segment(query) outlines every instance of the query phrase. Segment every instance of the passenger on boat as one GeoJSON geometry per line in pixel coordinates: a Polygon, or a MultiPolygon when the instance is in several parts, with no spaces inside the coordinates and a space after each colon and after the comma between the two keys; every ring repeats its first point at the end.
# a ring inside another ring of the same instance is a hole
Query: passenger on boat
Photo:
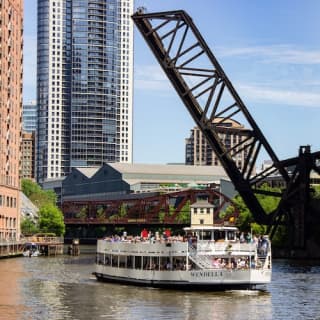
{"type": "Polygon", "coordinates": [[[165,270],[171,270],[172,269],[172,265],[171,265],[170,261],[168,261],[165,268],[167,269],[165,270]]]}
{"type": "Polygon", "coordinates": [[[267,255],[268,247],[268,242],[266,238],[265,237],[261,237],[259,240],[258,245],[258,253],[264,256],[267,255]]]}
{"type": "Polygon", "coordinates": [[[213,267],[216,268],[220,268],[221,264],[220,261],[222,260],[218,258],[214,258],[213,261],[213,267]]]}
{"type": "Polygon", "coordinates": [[[141,232],[141,238],[145,239],[148,238],[148,231],[144,228],[141,232]]]}

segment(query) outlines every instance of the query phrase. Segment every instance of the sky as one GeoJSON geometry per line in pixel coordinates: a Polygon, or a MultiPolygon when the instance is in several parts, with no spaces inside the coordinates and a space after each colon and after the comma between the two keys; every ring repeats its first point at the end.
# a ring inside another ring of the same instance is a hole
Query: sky
{"type": "MultiPolygon", "coordinates": [[[[278,157],[282,159],[297,156],[300,145],[311,145],[312,151],[320,151],[320,39],[319,35],[320,25],[320,0],[270,0],[266,1],[250,0],[135,0],[135,8],[144,7],[150,12],[177,10],[183,9],[190,15],[215,56],[278,157]]],[[[194,122],[161,69],[144,40],[135,27],[134,38],[134,81],[133,162],[138,163],[185,163],[185,138],[189,137],[194,122]]],[[[36,98],[36,0],[25,0],[24,51],[24,104],[36,98]]]]}

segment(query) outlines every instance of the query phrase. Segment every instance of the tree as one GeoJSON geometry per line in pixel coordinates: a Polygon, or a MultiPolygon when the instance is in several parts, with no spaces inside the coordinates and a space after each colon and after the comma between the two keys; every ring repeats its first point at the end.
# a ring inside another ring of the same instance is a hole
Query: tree
{"type": "Polygon", "coordinates": [[[32,235],[38,232],[39,232],[39,228],[37,224],[29,217],[26,217],[21,220],[21,233],[24,235],[32,235]]]}
{"type": "Polygon", "coordinates": [[[119,217],[126,217],[127,215],[127,208],[125,204],[126,203],[122,203],[120,206],[119,211],[119,217]]]}
{"type": "Polygon", "coordinates": [[[39,225],[41,232],[51,233],[55,233],[58,237],[64,235],[65,231],[65,226],[62,212],[55,206],[51,204],[50,204],[43,206],[39,211],[39,225]]]}
{"type": "Polygon", "coordinates": [[[56,205],[56,195],[54,191],[50,190],[44,190],[36,183],[31,180],[27,179],[22,179],[21,184],[22,191],[39,209],[39,226],[28,219],[22,219],[21,223],[21,227],[22,233],[26,233],[31,234],[37,233],[40,229],[45,232],[53,232],[59,235],[63,235],[65,231],[65,226],[63,220],[63,216],[61,212],[56,205]],[[47,213],[51,211],[51,214],[47,213]]]}
{"type": "Polygon", "coordinates": [[[186,223],[186,224],[190,223],[190,200],[188,200],[180,211],[177,217],[177,221],[178,221],[182,223],[186,223]]]}
{"type": "Polygon", "coordinates": [[[34,194],[41,193],[42,190],[40,186],[36,183],[29,179],[22,179],[21,182],[22,192],[29,198],[34,194]]]}
{"type": "Polygon", "coordinates": [[[162,209],[159,213],[159,222],[162,223],[164,222],[165,216],[166,215],[164,211],[162,209]]]}
{"type": "Polygon", "coordinates": [[[313,185],[312,188],[311,198],[314,199],[320,199],[320,186],[318,185],[313,185]]]}
{"type": "Polygon", "coordinates": [[[101,220],[105,219],[105,212],[103,207],[99,207],[97,210],[96,215],[97,218],[101,220]]]}
{"type": "Polygon", "coordinates": [[[87,218],[88,208],[88,206],[83,206],[77,214],[76,212],[76,218],[82,219],[83,220],[87,218]]]}
{"type": "Polygon", "coordinates": [[[55,192],[51,190],[44,190],[36,183],[31,180],[27,179],[22,179],[21,185],[23,193],[39,208],[47,204],[55,204],[56,202],[56,197],[57,199],[55,192]]]}
{"type": "MultiPolygon", "coordinates": [[[[252,230],[255,234],[263,234],[266,230],[266,226],[260,225],[255,222],[253,215],[248,208],[241,197],[241,196],[237,195],[232,201],[234,205],[229,206],[223,214],[222,212],[222,216],[225,216],[231,214],[235,211],[235,207],[237,208],[240,214],[237,221],[237,224],[241,230],[248,231],[252,230]]],[[[257,194],[257,198],[262,207],[268,215],[270,213],[276,209],[280,201],[280,197],[273,196],[260,194],[257,194]]],[[[281,190],[278,188],[272,188],[265,184],[259,188],[260,190],[276,192],[281,193],[281,190]]]]}

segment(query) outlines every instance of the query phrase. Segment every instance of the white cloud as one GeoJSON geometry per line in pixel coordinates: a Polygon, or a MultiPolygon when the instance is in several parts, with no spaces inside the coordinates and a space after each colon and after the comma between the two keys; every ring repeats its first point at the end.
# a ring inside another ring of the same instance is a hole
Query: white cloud
{"type": "Polygon", "coordinates": [[[239,92],[241,96],[246,97],[246,99],[257,102],[267,102],[272,104],[283,105],[287,105],[305,107],[320,107],[320,94],[312,92],[301,91],[285,90],[271,88],[261,87],[257,87],[252,85],[244,84],[238,84],[237,87],[239,92]]]}
{"type": "Polygon", "coordinates": [[[294,48],[289,45],[272,45],[268,46],[255,46],[249,47],[229,48],[223,47],[217,48],[219,55],[225,57],[242,56],[249,59],[255,57],[261,60],[266,60],[269,62],[274,62],[292,64],[304,64],[308,65],[313,64],[320,64],[320,50],[303,50],[294,48]]]}
{"type": "Polygon", "coordinates": [[[135,89],[147,90],[156,91],[168,91],[173,89],[168,79],[162,70],[160,66],[154,65],[140,65],[135,67],[134,71],[135,83],[135,89]]]}
{"type": "MultiPolygon", "coordinates": [[[[305,91],[299,87],[301,90],[286,89],[286,88],[279,89],[279,83],[275,81],[276,88],[269,85],[271,83],[259,83],[259,85],[254,85],[242,82],[235,85],[240,96],[244,98],[248,101],[267,103],[275,105],[280,105],[306,107],[320,107],[320,93],[316,93],[311,91],[305,91]]],[[[159,66],[155,65],[145,65],[147,66],[140,65],[135,68],[135,89],[166,92],[164,91],[172,91],[172,87],[169,81],[159,66]]],[[[312,84],[315,85],[319,83],[316,79],[312,84]]]]}

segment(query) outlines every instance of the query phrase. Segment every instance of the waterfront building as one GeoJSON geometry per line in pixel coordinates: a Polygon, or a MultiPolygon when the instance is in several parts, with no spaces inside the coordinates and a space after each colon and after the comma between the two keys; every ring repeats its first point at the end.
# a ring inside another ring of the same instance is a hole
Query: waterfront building
{"type": "Polygon", "coordinates": [[[37,99],[39,110],[37,152],[37,180],[40,182],[69,175],[72,167],[86,167],[99,166],[107,162],[119,162],[128,163],[132,162],[132,82],[133,60],[133,24],[130,17],[133,12],[133,0],[38,0],[38,43],[37,74],[37,99]]]}
{"type": "Polygon", "coordinates": [[[23,178],[34,180],[35,178],[35,132],[23,132],[22,134],[21,155],[21,164],[20,177],[23,178]]]}
{"type": "Polygon", "coordinates": [[[184,190],[190,188],[205,188],[211,185],[218,185],[221,179],[228,179],[227,175],[221,166],[197,166],[175,165],[145,164],[109,163],[100,167],[82,168],[73,168],[72,172],[62,181],[62,200],[99,200],[111,198],[120,198],[127,194],[158,193],[165,193],[184,190]]]}
{"type": "MultiPolygon", "coordinates": [[[[186,165],[210,165],[214,166],[221,165],[217,157],[208,143],[205,137],[201,131],[198,127],[194,127],[191,131],[190,137],[185,140],[185,161],[186,165]]],[[[230,149],[248,137],[247,131],[243,125],[233,119],[229,119],[216,127],[216,129],[220,137],[223,141],[225,146],[230,149]]],[[[238,167],[238,168],[242,168],[245,160],[247,156],[247,150],[243,150],[237,154],[237,158],[234,159],[238,167]]],[[[215,118],[214,124],[219,122],[222,118],[215,118]]],[[[243,145],[240,147],[243,148],[243,145]]]]}
{"type": "Polygon", "coordinates": [[[22,79],[23,43],[22,39],[23,33],[23,0],[7,0],[5,1],[0,1],[0,84],[0,245],[3,239],[10,240],[17,240],[20,235],[20,212],[19,205],[20,183],[19,174],[21,134],[22,94],[22,79]]]}
{"type": "Polygon", "coordinates": [[[27,133],[36,132],[37,128],[38,117],[37,112],[37,105],[35,101],[33,101],[31,102],[23,105],[22,120],[22,128],[24,132],[29,132],[27,133]]]}

